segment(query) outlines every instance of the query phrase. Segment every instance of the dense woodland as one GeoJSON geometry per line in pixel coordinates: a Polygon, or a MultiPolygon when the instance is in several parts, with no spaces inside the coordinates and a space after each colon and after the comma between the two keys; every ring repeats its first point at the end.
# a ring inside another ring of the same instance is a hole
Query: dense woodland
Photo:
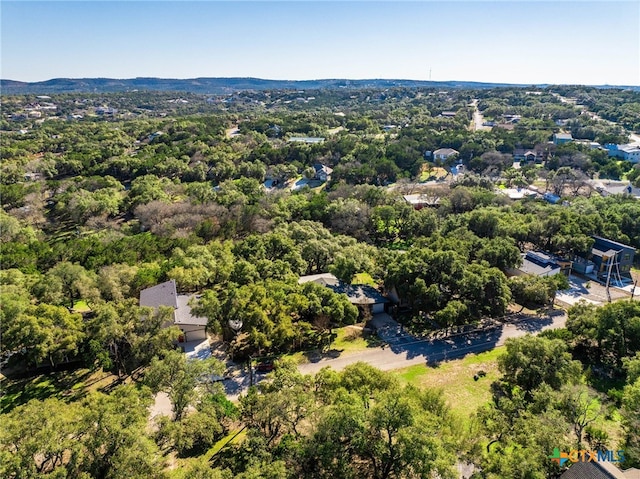
{"type": "Polygon", "coordinates": [[[413,333],[450,332],[520,309],[548,307],[567,278],[507,277],[527,249],[542,249],[568,258],[589,252],[596,234],[640,248],[640,201],[626,195],[601,196],[589,186],[588,179],[624,179],[640,187],[640,167],[578,142],[557,146],[549,143],[554,133],[571,132],[574,138],[607,143],[628,143],[627,131],[640,131],[640,92],[551,86],[533,93],[517,88],[442,91],[414,88],[242,92],[221,96],[148,92],[2,97],[0,249],[2,356],[17,377],[65,367],[111,372],[122,384],[76,398],[1,396],[0,476],[10,478],[62,477],[79,478],[187,477],[192,478],[457,477],[456,463],[474,463],[477,478],[556,478],[561,470],[547,458],[554,448],[625,449],[625,467],[640,466],[640,302],[623,301],[596,308],[582,303],[570,309],[567,328],[509,341],[498,361],[500,377],[492,386],[492,400],[467,419],[452,413],[439,391],[401,384],[395,376],[358,363],[339,373],[325,369],[314,377],[302,375],[284,358],[270,377],[234,404],[226,399],[217,385],[202,381],[202,374],[223,374],[219,361],[189,362],[172,348],[179,331],[161,327],[171,311],[138,307],[140,290],[174,278],[180,292],[199,293],[193,311],[209,319],[208,331],[224,340],[235,360],[327,348],[335,337],[334,329],[368,319],[346,297],[314,283],[298,284],[300,275],[330,272],[346,283],[365,281],[399,300],[393,314],[413,333]],[[495,189],[533,184],[566,200],[553,205],[539,199],[511,200],[495,189]],[[147,409],[158,390],[169,394],[175,416],[147,429],[147,409]],[[518,123],[477,132],[471,127],[474,98],[485,118],[498,122],[506,115],[520,115],[518,123]],[[514,149],[543,150],[543,161],[513,168],[514,149]],[[402,196],[418,192],[438,200],[433,206],[415,210],[402,196]],[[451,147],[460,153],[449,160],[432,160],[425,152],[451,147]],[[312,181],[315,163],[334,169],[328,182],[312,181]],[[210,450],[219,440],[240,430],[240,437],[211,457],[210,450]],[[193,457],[187,468],[172,471],[167,464],[174,457],[193,457]],[[323,137],[315,144],[287,141],[293,136],[323,137]],[[557,96],[575,98],[601,120],[557,96]],[[466,174],[446,173],[459,160],[466,168],[466,174]],[[605,417],[619,425],[614,435],[599,419],[605,417]],[[243,327],[236,336],[228,321],[241,320],[243,327]],[[304,188],[292,189],[293,182],[310,179],[304,188]]]}

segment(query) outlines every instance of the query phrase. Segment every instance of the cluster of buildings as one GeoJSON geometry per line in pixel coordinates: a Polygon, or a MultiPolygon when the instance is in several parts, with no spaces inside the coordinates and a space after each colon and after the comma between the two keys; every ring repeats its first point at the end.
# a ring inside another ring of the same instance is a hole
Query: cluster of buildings
{"type": "Polygon", "coordinates": [[[621,145],[613,144],[606,144],[605,147],[608,151],[610,157],[620,158],[627,161],[634,163],[640,162],[640,143],[632,143],[630,144],[625,144],[621,145]]]}
{"type": "Polygon", "coordinates": [[[514,275],[532,275],[540,277],[547,277],[562,273],[568,275],[572,272],[575,272],[604,284],[616,287],[623,287],[632,283],[631,271],[635,254],[635,248],[618,242],[597,236],[593,236],[594,243],[589,254],[584,256],[577,256],[571,259],[563,258],[543,251],[529,251],[523,254],[521,266],[509,272],[514,275]]]}
{"type": "MultiPolygon", "coordinates": [[[[172,309],[171,317],[162,327],[177,326],[181,333],[176,344],[189,358],[198,358],[202,359],[210,356],[210,346],[207,331],[208,319],[193,314],[191,306],[192,301],[198,299],[197,295],[178,294],[175,279],[167,281],[145,289],[140,292],[139,305],[157,310],[161,307],[167,307],[172,309]]],[[[298,283],[302,284],[312,282],[327,287],[340,294],[345,294],[351,303],[358,307],[361,314],[367,317],[384,313],[391,302],[374,287],[367,285],[354,285],[345,283],[339,280],[331,273],[315,274],[299,277],[298,283]]]]}

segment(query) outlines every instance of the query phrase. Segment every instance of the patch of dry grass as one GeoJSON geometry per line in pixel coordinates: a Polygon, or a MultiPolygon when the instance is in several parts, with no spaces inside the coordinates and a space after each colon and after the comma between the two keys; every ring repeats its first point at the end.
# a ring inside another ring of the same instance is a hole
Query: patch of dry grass
{"type": "Polygon", "coordinates": [[[470,417],[481,406],[489,402],[491,398],[491,383],[499,378],[500,374],[497,365],[497,358],[502,352],[502,346],[491,351],[469,355],[462,359],[444,362],[435,368],[420,364],[396,371],[402,381],[423,388],[435,388],[442,389],[444,397],[454,412],[465,418],[470,417]],[[484,371],[487,375],[479,378],[476,382],[473,377],[480,371],[484,371]]]}

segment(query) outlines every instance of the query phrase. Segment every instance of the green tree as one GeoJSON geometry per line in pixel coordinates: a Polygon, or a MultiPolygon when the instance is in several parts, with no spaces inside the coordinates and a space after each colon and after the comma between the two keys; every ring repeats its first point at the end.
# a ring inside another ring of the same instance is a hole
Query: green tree
{"type": "Polygon", "coordinates": [[[567,351],[567,346],[561,340],[544,338],[529,335],[519,338],[509,338],[505,343],[506,352],[498,358],[498,366],[503,375],[502,379],[510,387],[516,386],[521,388],[530,396],[532,392],[543,384],[546,384],[557,391],[563,384],[577,381],[582,373],[578,362],[572,360],[571,356],[567,351]]]}
{"type": "Polygon", "coordinates": [[[183,353],[176,351],[168,351],[162,359],[154,358],[151,363],[145,375],[145,382],[156,393],[161,391],[167,393],[172,404],[174,420],[179,421],[183,418],[187,407],[198,399],[197,385],[212,380],[212,376],[221,376],[224,371],[224,365],[213,357],[206,360],[189,360],[183,353]]]}
{"type": "Polygon", "coordinates": [[[78,353],[85,337],[85,329],[81,315],[71,313],[64,307],[41,304],[37,306],[29,306],[6,322],[4,326],[3,345],[10,351],[16,351],[23,350],[30,363],[36,366],[47,360],[53,366],[67,360],[73,359],[78,353]]]}
{"type": "Polygon", "coordinates": [[[57,399],[48,399],[44,401],[32,400],[25,404],[2,416],[3,425],[0,429],[0,476],[9,479],[32,478],[44,478],[54,474],[58,477],[68,477],[61,472],[66,463],[76,460],[81,452],[80,441],[81,433],[76,426],[83,412],[78,404],[67,404],[57,399]]]}
{"type": "Polygon", "coordinates": [[[99,297],[99,292],[96,286],[96,281],[95,274],[88,271],[80,265],[64,261],[57,264],[46,273],[42,280],[34,287],[36,295],[46,302],[54,304],[66,304],[69,309],[73,308],[77,300],[84,299],[88,302],[95,302],[99,297]]]}
{"type": "Polygon", "coordinates": [[[163,468],[157,446],[144,432],[147,426],[148,409],[152,400],[148,390],[138,391],[135,386],[129,385],[118,388],[110,394],[92,393],[83,403],[85,412],[79,426],[83,436],[81,457],[78,461],[78,469],[93,478],[116,479],[125,477],[134,478],[164,478],[163,468]]]}

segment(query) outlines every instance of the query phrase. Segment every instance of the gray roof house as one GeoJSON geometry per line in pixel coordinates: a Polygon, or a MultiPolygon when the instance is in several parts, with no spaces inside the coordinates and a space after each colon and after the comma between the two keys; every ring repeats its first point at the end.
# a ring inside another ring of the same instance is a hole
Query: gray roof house
{"type": "Polygon", "coordinates": [[[608,278],[610,283],[616,286],[621,286],[630,282],[631,278],[630,271],[633,264],[635,252],[635,248],[618,242],[597,236],[592,236],[594,243],[591,253],[591,259],[595,265],[594,272],[602,282],[608,278]]]}
{"type": "Polygon", "coordinates": [[[298,284],[303,284],[311,282],[330,288],[337,293],[346,295],[351,303],[362,308],[368,308],[372,314],[384,313],[385,308],[385,304],[390,303],[390,300],[382,295],[379,291],[372,287],[367,285],[353,285],[344,283],[339,280],[331,273],[325,273],[313,275],[303,276],[298,279],[298,284]]]}
{"type": "Polygon", "coordinates": [[[553,143],[556,145],[560,145],[573,141],[573,137],[572,137],[571,133],[555,133],[553,136],[553,143]]]}
{"type": "Polygon", "coordinates": [[[174,325],[180,329],[182,334],[178,341],[179,344],[185,343],[183,347],[189,356],[193,356],[191,351],[195,348],[195,357],[201,357],[201,355],[197,346],[206,342],[206,348],[208,351],[208,340],[206,332],[206,327],[208,322],[207,318],[193,316],[188,302],[196,295],[178,295],[175,280],[172,279],[165,282],[143,290],[140,293],[140,306],[151,307],[156,309],[162,306],[172,307],[174,311],[172,322],[164,325],[166,327],[174,325]]]}
{"type": "Polygon", "coordinates": [[[560,479],[640,479],[640,470],[633,468],[623,471],[617,468],[613,463],[605,461],[589,461],[585,462],[581,461],[573,464],[560,476],[560,479]]]}
{"type": "Polygon", "coordinates": [[[315,178],[318,180],[323,182],[328,180],[330,176],[333,171],[333,169],[325,165],[319,163],[315,163],[313,167],[315,171],[315,178]]]}
{"type": "Polygon", "coordinates": [[[630,195],[637,199],[640,199],[640,188],[633,186],[629,181],[601,180],[591,182],[593,188],[597,191],[604,197],[617,194],[624,195],[630,195]]]}
{"type": "Polygon", "coordinates": [[[518,269],[521,273],[542,277],[552,276],[561,272],[561,265],[557,263],[554,257],[546,253],[538,251],[529,251],[523,255],[522,264],[518,269]]]}

